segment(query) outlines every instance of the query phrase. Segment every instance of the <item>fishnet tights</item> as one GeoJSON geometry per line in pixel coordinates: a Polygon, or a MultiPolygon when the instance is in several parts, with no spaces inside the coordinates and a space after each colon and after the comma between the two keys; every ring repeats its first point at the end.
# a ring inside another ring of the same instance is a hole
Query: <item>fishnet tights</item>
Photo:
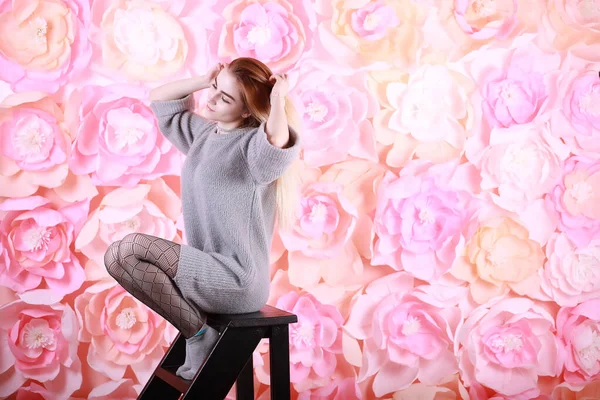
{"type": "Polygon", "coordinates": [[[126,236],[121,240],[111,244],[105,254],[104,260],[108,273],[126,290],[176,327],[187,338],[192,337],[203,325],[206,320],[205,316],[199,315],[184,299],[173,281],[176,274],[181,246],[177,243],[149,235],[137,233],[133,233],[126,236]]]}

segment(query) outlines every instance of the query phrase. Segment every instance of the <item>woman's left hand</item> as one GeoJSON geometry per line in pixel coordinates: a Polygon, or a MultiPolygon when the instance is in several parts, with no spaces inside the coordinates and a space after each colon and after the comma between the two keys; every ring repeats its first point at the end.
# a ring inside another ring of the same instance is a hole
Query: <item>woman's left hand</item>
{"type": "Polygon", "coordinates": [[[287,78],[287,74],[274,74],[268,79],[271,81],[276,81],[272,89],[271,94],[272,97],[284,97],[288,95],[289,86],[287,78]]]}

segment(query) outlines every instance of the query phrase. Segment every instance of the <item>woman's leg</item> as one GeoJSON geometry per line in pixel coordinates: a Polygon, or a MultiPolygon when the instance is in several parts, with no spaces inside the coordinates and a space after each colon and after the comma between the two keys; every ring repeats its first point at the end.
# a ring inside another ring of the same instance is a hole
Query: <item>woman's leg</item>
{"type": "Polygon", "coordinates": [[[173,281],[176,274],[179,257],[180,245],[174,242],[148,235],[137,233],[126,235],[121,241],[113,243],[105,253],[105,264],[108,271],[127,291],[143,302],[176,327],[187,339],[195,335],[203,326],[206,320],[205,315],[199,315],[184,299],[173,281]]]}

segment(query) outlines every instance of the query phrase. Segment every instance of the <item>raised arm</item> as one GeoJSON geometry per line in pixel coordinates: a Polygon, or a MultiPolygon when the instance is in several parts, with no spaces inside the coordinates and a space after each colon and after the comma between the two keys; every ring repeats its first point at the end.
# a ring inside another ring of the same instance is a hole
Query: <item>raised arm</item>
{"type": "Polygon", "coordinates": [[[153,89],[149,92],[150,106],[157,118],[159,130],[169,141],[181,151],[186,154],[197,136],[207,131],[212,122],[193,112],[194,106],[193,92],[210,87],[210,80],[220,71],[222,65],[218,64],[205,75],[180,80],[168,83],[153,89]]]}

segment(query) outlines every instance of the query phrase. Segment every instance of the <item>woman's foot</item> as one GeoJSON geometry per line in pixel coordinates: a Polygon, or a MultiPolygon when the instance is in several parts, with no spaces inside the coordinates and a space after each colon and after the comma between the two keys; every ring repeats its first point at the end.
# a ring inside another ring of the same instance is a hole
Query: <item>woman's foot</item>
{"type": "Polygon", "coordinates": [[[182,377],[182,373],[190,369],[191,361],[190,352],[190,348],[189,339],[186,339],[186,352],[184,364],[179,367],[176,372],[176,375],[182,377]]]}
{"type": "Polygon", "coordinates": [[[178,368],[177,375],[178,375],[187,380],[192,380],[212,350],[219,337],[219,333],[215,328],[210,327],[201,335],[192,337],[186,340],[186,360],[180,368],[181,372],[178,368]],[[187,362],[189,357],[189,363],[187,369],[183,369],[187,362]]]}

